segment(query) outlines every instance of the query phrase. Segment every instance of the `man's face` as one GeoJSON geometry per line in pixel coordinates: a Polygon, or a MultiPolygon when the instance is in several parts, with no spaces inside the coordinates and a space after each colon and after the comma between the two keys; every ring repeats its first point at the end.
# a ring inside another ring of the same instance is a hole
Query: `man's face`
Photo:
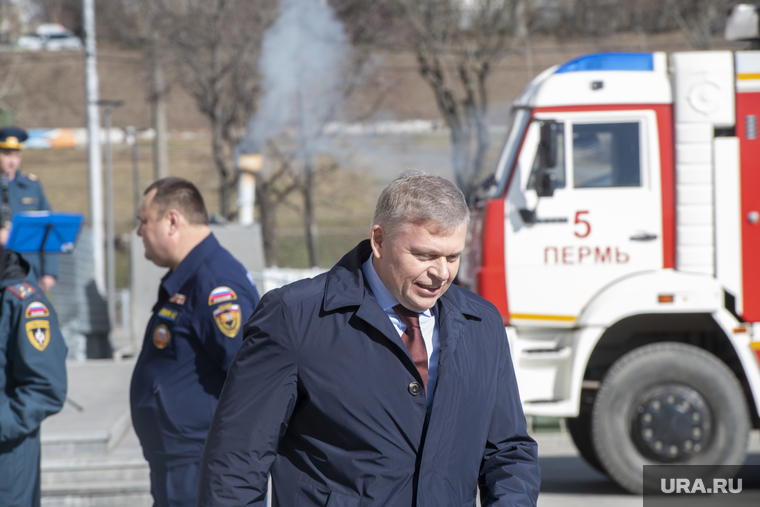
{"type": "Polygon", "coordinates": [[[0,169],[6,174],[14,177],[21,164],[21,155],[19,150],[0,149],[0,169]]]}
{"type": "Polygon", "coordinates": [[[162,217],[158,217],[157,208],[153,203],[153,198],[156,193],[155,189],[148,194],[144,198],[138,211],[138,216],[139,224],[137,232],[138,236],[142,237],[145,250],[145,257],[160,267],[171,267],[171,244],[169,236],[170,221],[166,215],[162,217]]]}
{"type": "Polygon", "coordinates": [[[372,246],[374,254],[373,264],[385,286],[402,305],[411,311],[422,312],[433,307],[451,284],[457,273],[461,257],[465,244],[467,224],[463,222],[456,230],[438,232],[432,224],[418,225],[407,223],[398,230],[395,235],[388,237],[379,225],[372,228],[372,246]]]}

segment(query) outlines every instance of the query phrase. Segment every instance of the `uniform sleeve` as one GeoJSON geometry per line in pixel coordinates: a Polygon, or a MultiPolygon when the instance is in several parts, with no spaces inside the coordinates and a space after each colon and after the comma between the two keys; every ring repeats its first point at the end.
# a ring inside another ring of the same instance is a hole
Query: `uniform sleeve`
{"type": "Polygon", "coordinates": [[[277,293],[273,291],[264,296],[251,319],[245,326],[245,341],[230,367],[205,444],[197,500],[197,506],[246,505],[261,507],[267,490],[267,475],[276,456],[279,441],[287,429],[297,398],[297,352],[294,339],[293,320],[277,293]]]}
{"type": "MultiPolygon", "coordinates": [[[[44,253],[42,255],[44,263],[42,271],[42,275],[48,275],[58,278],[58,253],[44,253]]],[[[43,189],[42,185],[38,183],[39,193],[39,210],[50,211],[51,207],[43,189]]]]}
{"type": "Polygon", "coordinates": [[[240,281],[234,281],[227,279],[219,279],[212,284],[205,284],[198,294],[192,322],[193,327],[203,346],[209,355],[221,369],[226,371],[242,343],[243,339],[243,325],[250,317],[258,302],[259,298],[255,285],[249,283],[248,279],[244,278],[240,281]]]}
{"type": "Polygon", "coordinates": [[[5,309],[10,308],[12,312],[9,340],[8,383],[10,390],[6,391],[9,397],[0,404],[0,442],[14,441],[31,433],[39,427],[43,419],[61,410],[66,397],[67,381],[65,362],[67,349],[59,329],[57,319],[49,303],[44,297],[38,298],[34,297],[24,301],[18,300],[6,301],[5,309]]]}
{"type": "MultiPolygon", "coordinates": [[[[540,484],[540,469],[537,456],[537,444],[527,433],[527,426],[522,408],[512,361],[507,340],[505,335],[504,340],[504,350],[499,368],[496,405],[492,414],[490,428],[480,472],[479,481],[482,506],[536,506],[540,484]]],[[[505,334],[504,329],[499,323],[500,333],[505,334]]]]}

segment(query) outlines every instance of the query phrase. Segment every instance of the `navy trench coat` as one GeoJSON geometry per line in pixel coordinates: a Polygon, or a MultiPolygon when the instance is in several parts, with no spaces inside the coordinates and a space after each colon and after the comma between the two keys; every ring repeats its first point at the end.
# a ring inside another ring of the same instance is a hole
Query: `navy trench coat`
{"type": "Polygon", "coordinates": [[[273,480],[273,506],[326,507],[390,506],[449,507],[475,506],[478,485],[483,506],[535,506],[540,482],[536,443],[528,436],[504,326],[497,310],[484,299],[454,285],[437,302],[440,331],[439,368],[433,407],[428,416],[424,392],[414,395],[410,384],[422,381],[400,336],[365,284],[360,264],[370,256],[369,241],[363,241],[328,273],[267,293],[246,325],[244,342],[230,368],[205,444],[197,506],[262,506],[270,468],[273,480]]]}

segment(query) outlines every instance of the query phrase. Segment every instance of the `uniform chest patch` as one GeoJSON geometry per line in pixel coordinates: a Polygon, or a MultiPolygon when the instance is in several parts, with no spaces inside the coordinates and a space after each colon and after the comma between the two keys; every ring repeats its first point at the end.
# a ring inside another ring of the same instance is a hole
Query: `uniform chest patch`
{"type": "Polygon", "coordinates": [[[8,290],[20,299],[24,300],[28,298],[37,292],[35,288],[27,282],[23,282],[9,286],[8,285],[8,290]]]}
{"type": "Polygon", "coordinates": [[[22,199],[22,203],[23,205],[36,204],[37,202],[37,198],[31,197],[23,197],[22,199]]]}
{"type": "Polygon", "coordinates": [[[165,319],[172,321],[172,322],[176,320],[178,313],[178,312],[165,307],[159,311],[158,316],[165,319]]]}
{"type": "Polygon", "coordinates": [[[237,299],[236,293],[230,288],[225,286],[221,286],[212,290],[209,296],[208,305],[211,306],[220,303],[228,301],[232,301],[237,299]]]}
{"type": "Polygon", "coordinates": [[[26,319],[34,318],[47,317],[49,316],[49,310],[44,303],[36,301],[29,304],[26,309],[25,314],[26,319]]]}
{"type": "Polygon", "coordinates": [[[48,320],[33,320],[26,322],[25,327],[29,341],[37,350],[42,351],[48,346],[50,339],[50,325],[48,320]]]}
{"type": "Polygon", "coordinates": [[[228,337],[233,338],[237,335],[241,325],[241,314],[239,305],[230,303],[222,305],[213,312],[214,319],[218,327],[223,334],[228,337]]]}
{"type": "Polygon", "coordinates": [[[182,294],[177,293],[171,297],[169,301],[172,303],[179,305],[183,305],[186,301],[186,296],[182,294]]]}
{"type": "Polygon", "coordinates": [[[153,338],[153,344],[159,349],[163,349],[167,347],[171,339],[171,335],[168,329],[165,325],[161,324],[154,329],[152,340],[153,338]]]}

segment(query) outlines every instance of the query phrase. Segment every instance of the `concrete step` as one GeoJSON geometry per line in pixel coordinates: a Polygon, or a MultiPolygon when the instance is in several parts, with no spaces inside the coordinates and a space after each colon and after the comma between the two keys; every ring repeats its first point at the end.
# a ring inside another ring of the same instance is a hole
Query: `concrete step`
{"type": "Polygon", "coordinates": [[[149,481],[149,468],[147,462],[141,457],[123,457],[108,459],[97,458],[87,459],[67,459],[45,460],[41,465],[42,476],[41,481],[43,487],[48,486],[52,487],[62,484],[82,484],[90,482],[104,482],[120,481],[124,482],[149,481]]]}
{"type": "Polygon", "coordinates": [[[154,504],[150,491],[150,481],[103,481],[100,482],[47,485],[42,485],[41,507],[150,507],[154,504]]]}

